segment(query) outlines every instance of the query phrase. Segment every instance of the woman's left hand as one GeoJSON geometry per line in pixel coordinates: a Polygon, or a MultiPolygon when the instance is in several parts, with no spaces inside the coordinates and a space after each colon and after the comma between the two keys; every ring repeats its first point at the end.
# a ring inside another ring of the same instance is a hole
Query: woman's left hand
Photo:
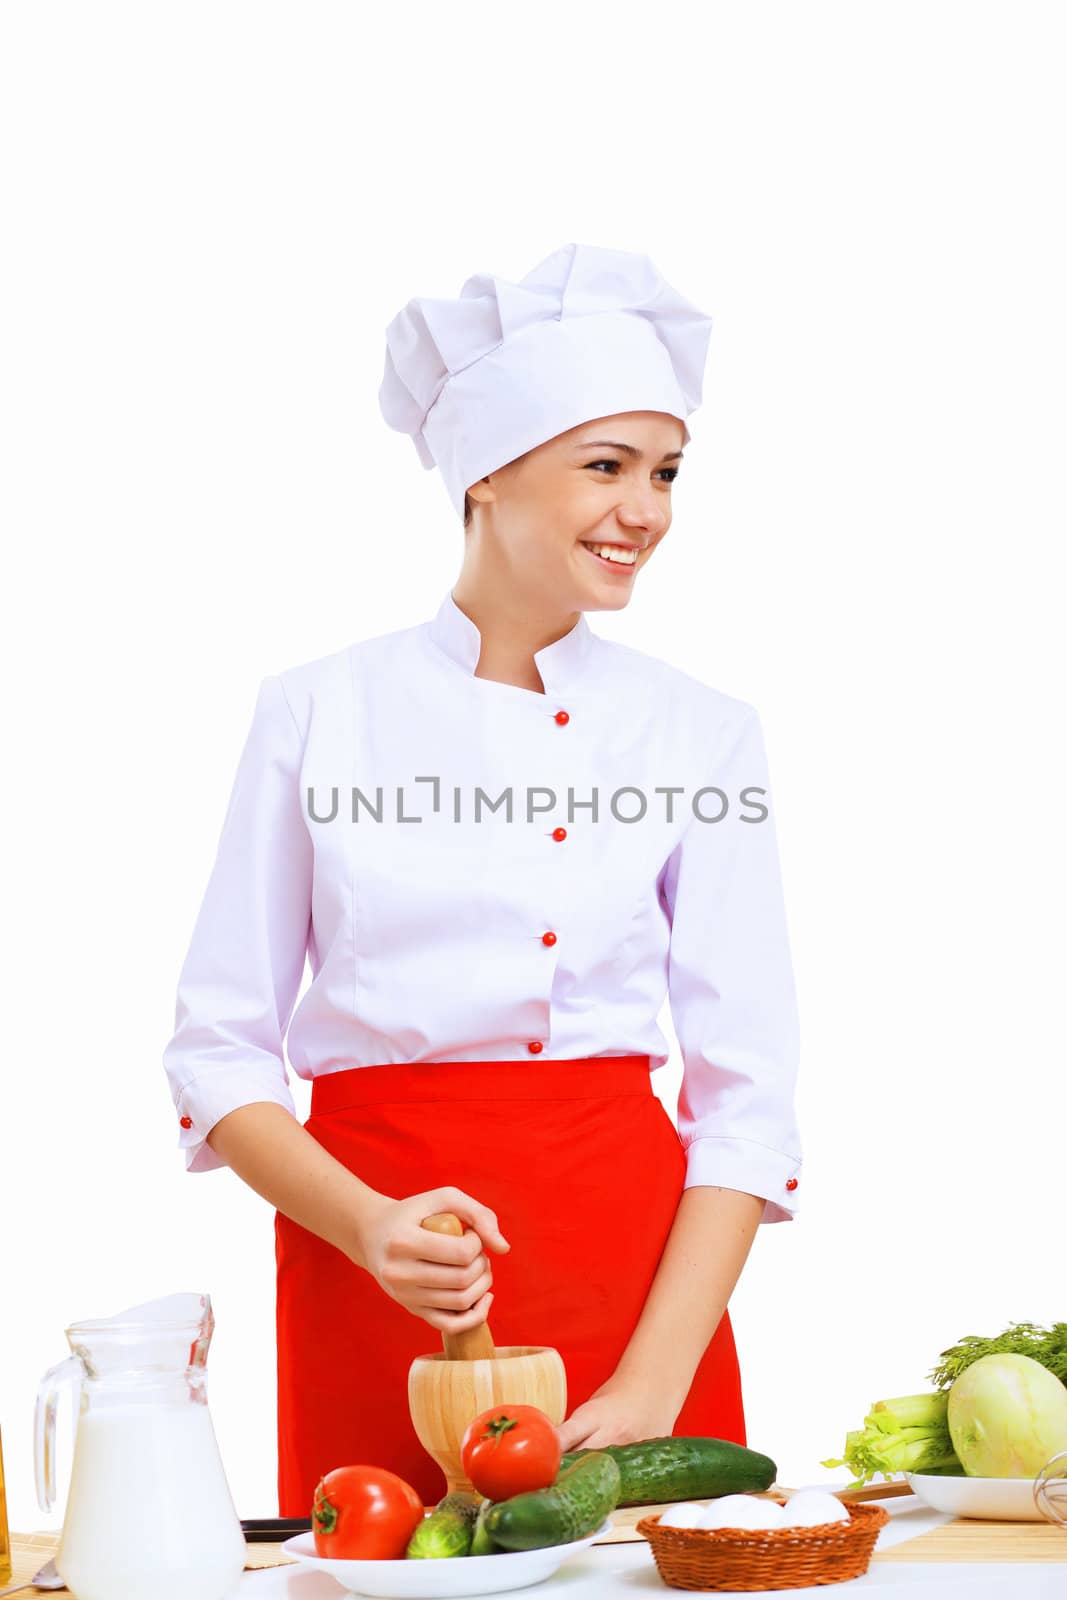
{"type": "Polygon", "coordinates": [[[648,1383],[612,1378],[602,1385],[557,1428],[563,1453],[580,1448],[597,1448],[606,1445],[620,1445],[651,1438],[670,1436],[681,1407],[655,1391],[648,1383]]]}

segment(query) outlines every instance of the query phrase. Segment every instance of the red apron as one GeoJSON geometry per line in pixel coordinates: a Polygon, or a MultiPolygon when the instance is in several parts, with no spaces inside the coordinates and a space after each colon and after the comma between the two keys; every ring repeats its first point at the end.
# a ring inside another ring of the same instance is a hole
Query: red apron
{"type": "MultiPolygon", "coordinates": [[[[610,1377],[639,1319],[682,1193],[687,1162],[676,1129],[652,1086],[647,1055],[551,1060],[384,1064],[338,1071],[314,1079],[307,1131],[349,1170],[383,1194],[401,1198],[448,1183],[493,1209],[511,1252],[487,1252],[493,1277],[489,1325],[496,1344],[546,1344],[560,1350],[567,1376],[567,1417],[610,1377]]],[[[334,1467],[363,1462],[388,1468],[407,1480],[430,1506],[446,1492],[445,1476],[416,1438],[408,1411],[407,1372],[414,1357],[441,1348],[441,1333],[389,1297],[367,1270],[281,1213],[276,1212],[279,1516],[308,1517],[317,1480],[334,1467]]],[[[699,1365],[672,1432],[747,1443],[739,1371],[729,1314],[725,1311],[699,1365]]]]}

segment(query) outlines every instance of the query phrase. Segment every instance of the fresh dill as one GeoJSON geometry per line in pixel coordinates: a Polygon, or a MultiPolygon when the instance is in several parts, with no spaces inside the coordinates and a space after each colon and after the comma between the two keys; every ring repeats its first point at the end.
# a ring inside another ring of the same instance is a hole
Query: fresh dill
{"type": "Polygon", "coordinates": [[[980,1358],[991,1354],[1010,1353],[1028,1356],[1042,1364],[1067,1385],[1067,1322],[1055,1322],[1048,1328],[1028,1322],[1013,1322],[997,1337],[966,1336],[956,1344],[941,1352],[942,1360],[927,1375],[937,1389],[945,1389],[968,1367],[980,1358]]]}

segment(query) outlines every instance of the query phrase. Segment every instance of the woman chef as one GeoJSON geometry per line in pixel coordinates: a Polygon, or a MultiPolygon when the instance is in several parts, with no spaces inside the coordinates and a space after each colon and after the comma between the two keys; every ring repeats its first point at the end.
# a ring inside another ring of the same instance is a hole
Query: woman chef
{"type": "MultiPolygon", "coordinates": [[[[795,1000],[760,720],[752,707],[588,626],[584,613],[622,610],[672,522],[671,492],[699,396],[711,323],[639,254],[567,243],[517,282],[476,274],[455,299],[413,298],[389,324],[381,404],[387,424],[411,435],[423,466],[438,466],[466,533],[462,569],[432,617],[263,678],[177,995],[176,1028],[164,1056],[190,1172],[228,1165],[276,1208],[279,1514],[306,1517],[320,1475],[357,1461],[393,1469],[432,1505],[446,1484],[410,1425],[406,1375],[414,1357],[437,1345],[426,1329],[466,1330],[488,1317],[496,1344],[551,1344],[565,1361],[570,1412],[558,1431],[563,1450],[679,1433],[746,1441],[738,1363],[726,1306],[759,1224],[793,1216],[801,1157],[793,1106],[797,1051],[795,1000]],[[684,1064],[676,1128],[649,1080],[669,1052],[656,1020],[667,997],[684,1064]],[[290,1065],[312,1083],[310,1120],[298,1122],[282,1054],[287,1026],[290,1065]],[[421,1229],[421,1219],[448,1210],[463,1220],[461,1238],[421,1229]],[[314,977],[293,1014],[307,956],[314,977]]],[[[375,531],[397,563],[406,560],[403,525],[375,531]]]]}

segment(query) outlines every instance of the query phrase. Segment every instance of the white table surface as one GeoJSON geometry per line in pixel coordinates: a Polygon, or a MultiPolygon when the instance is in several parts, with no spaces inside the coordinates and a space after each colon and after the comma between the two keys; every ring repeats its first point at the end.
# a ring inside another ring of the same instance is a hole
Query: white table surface
{"type": "MultiPolygon", "coordinates": [[[[824,1595],[878,1591],[878,1600],[900,1595],[910,1600],[964,1600],[997,1597],[1008,1600],[1067,1600],[1067,1530],[1063,1531],[1063,1562],[1015,1563],[873,1562],[867,1573],[848,1582],[795,1589],[745,1592],[753,1598],[824,1595]]],[[[593,1546],[570,1559],[556,1574],[541,1583],[507,1593],[552,1600],[614,1600],[655,1594],[660,1598],[697,1592],[672,1589],[659,1577],[649,1545],[642,1541],[593,1546]]],[[[232,1591],[233,1600],[338,1600],[345,1591],[328,1575],[306,1567],[289,1565],[244,1573],[232,1591]]],[[[913,1495],[891,1497],[883,1502],[891,1521],[880,1531],[875,1551],[887,1549],[954,1519],[929,1509],[913,1495]]],[[[721,1591],[698,1591],[712,1595],[721,1591]]]]}

